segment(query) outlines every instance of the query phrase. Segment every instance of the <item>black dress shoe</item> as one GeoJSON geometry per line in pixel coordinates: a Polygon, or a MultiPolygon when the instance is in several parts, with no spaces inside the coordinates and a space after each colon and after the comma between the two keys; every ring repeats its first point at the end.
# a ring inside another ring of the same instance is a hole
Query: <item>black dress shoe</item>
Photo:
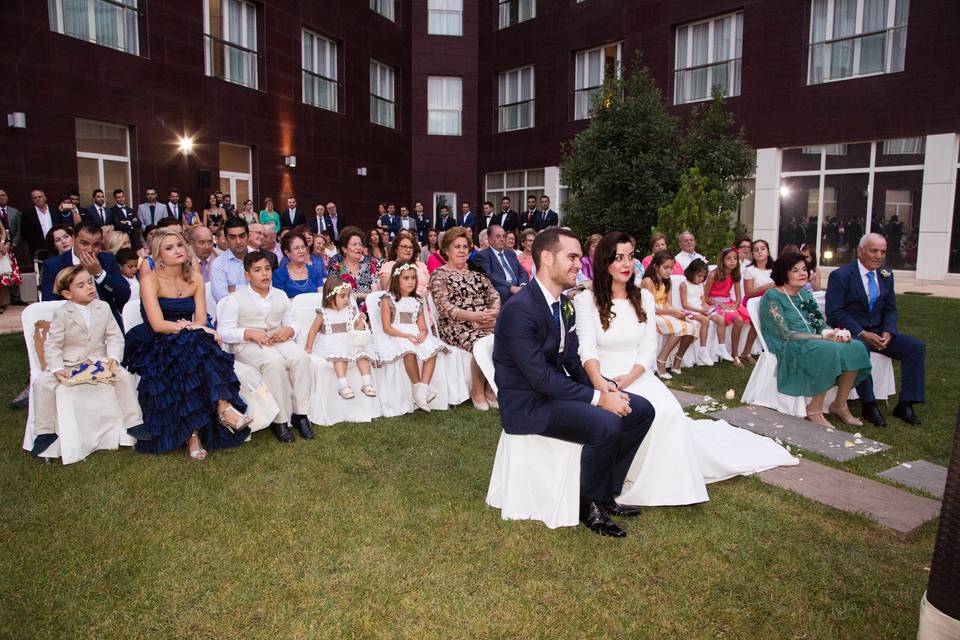
{"type": "Polygon", "coordinates": [[[621,538],[626,536],[626,532],[614,523],[600,504],[595,501],[590,501],[581,506],[580,515],[580,520],[582,524],[595,533],[605,536],[621,538]]]}
{"type": "Polygon", "coordinates": [[[619,504],[615,501],[612,501],[603,505],[604,509],[611,515],[621,517],[632,517],[639,516],[642,510],[640,506],[619,504]]]}
{"type": "Polygon", "coordinates": [[[300,433],[303,438],[308,439],[315,439],[315,434],[311,426],[310,420],[305,415],[299,414],[293,414],[291,421],[300,433]]]}
{"type": "Polygon", "coordinates": [[[271,423],[271,429],[281,443],[291,443],[295,441],[295,438],[293,434],[289,429],[286,423],[271,423]]]}
{"type": "Polygon", "coordinates": [[[862,418],[877,427],[883,428],[887,426],[886,420],[875,404],[864,404],[862,410],[862,418]]]}
{"type": "Polygon", "coordinates": [[[54,433],[55,434],[42,434],[35,437],[34,444],[30,452],[33,457],[38,457],[43,453],[58,439],[58,435],[54,433]]]}
{"type": "Polygon", "coordinates": [[[918,426],[922,425],[921,421],[914,411],[912,405],[904,403],[898,403],[893,410],[892,415],[911,425],[918,426]]]}

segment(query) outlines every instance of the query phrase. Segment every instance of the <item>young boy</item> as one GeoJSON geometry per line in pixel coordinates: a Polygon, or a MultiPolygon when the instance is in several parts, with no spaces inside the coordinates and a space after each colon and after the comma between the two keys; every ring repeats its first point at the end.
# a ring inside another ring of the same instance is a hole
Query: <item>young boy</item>
{"type": "Polygon", "coordinates": [[[139,299],[139,283],[137,275],[140,258],[139,254],[134,250],[130,248],[121,248],[115,255],[121,274],[127,281],[130,287],[131,294],[130,299],[139,299]]]}
{"type": "Polygon", "coordinates": [[[143,422],[135,383],[132,376],[120,366],[124,349],[124,338],[108,304],[96,298],[96,289],[93,277],[82,264],[60,270],[56,277],[54,286],[57,294],[67,301],[54,314],[44,346],[46,370],[33,384],[31,391],[34,400],[36,436],[31,454],[37,457],[58,439],[56,393],[58,385],[68,380],[72,371],[84,363],[92,364],[98,361],[114,376],[112,381],[98,384],[108,384],[113,388],[123,419],[123,428],[129,429],[141,426],[143,422]]]}

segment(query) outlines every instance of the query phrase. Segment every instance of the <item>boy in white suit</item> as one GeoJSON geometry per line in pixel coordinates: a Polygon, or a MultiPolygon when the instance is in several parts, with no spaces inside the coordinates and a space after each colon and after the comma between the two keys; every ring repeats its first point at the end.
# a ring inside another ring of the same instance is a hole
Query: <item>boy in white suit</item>
{"type": "Polygon", "coordinates": [[[124,338],[108,304],[96,298],[96,287],[93,277],[82,264],[61,269],[55,280],[55,292],[67,301],[54,314],[44,346],[46,369],[32,385],[36,434],[32,455],[38,456],[57,440],[57,417],[56,394],[58,386],[70,379],[72,370],[85,363],[100,362],[106,370],[97,377],[113,378],[111,382],[98,383],[112,385],[122,415],[124,429],[138,428],[143,422],[134,379],[120,364],[124,349],[124,338]]]}

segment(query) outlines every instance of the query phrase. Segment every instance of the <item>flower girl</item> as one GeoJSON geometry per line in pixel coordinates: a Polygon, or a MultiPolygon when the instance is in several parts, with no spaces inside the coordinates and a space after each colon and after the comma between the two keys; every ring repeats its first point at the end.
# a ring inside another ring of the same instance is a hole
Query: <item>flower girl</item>
{"type": "Polygon", "coordinates": [[[722,345],[725,334],[725,322],[723,316],[717,313],[715,307],[707,304],[704,299],[704,284],[709,272],[708,267],[704,261],[698,258],[691,262],[684,272],[686,280],[680,283],[680,297],[683,309],[691,314],[688,318],[699,323],[699,344],[696,355],[696,365],[712,366],[714,362],[707,349],[709,322],[715,323],[718,339],[722,345]]]}
{"type": "Polygon", "coordinates": [[[346,378],[348,364],[355,361],[362,377],[361,393],[369,397],[375,397],[376,393],[371,372],[371,358],[365,346],[369,335],[364,314],[358,312],[351,296],[352,287],[347,283],[334,275],[325,280],[322,292],[323,306],[316,310],[316,317],[309,331],[305,350],[331,362],[338,380],[339,394],[344,400],[356,397],[346,378]]]}
{"type": "Polygon", "coordinates": [[[425,411],[430,411],[429,404],[437,394],[430,391],[429,386],[435,369],[437,353],[447,351],[444,343],[428,332],[424,314],[424,306],[420,297],[416,292],[417,284],[417,270],[414,262],[399,262],[394,268],[390,277],[389,292],[380,299],[383,335],[377,337],[378,354],[383,362],[391,362],[403,357],[405,371],[413,384],[415,405],[425,411]]]}

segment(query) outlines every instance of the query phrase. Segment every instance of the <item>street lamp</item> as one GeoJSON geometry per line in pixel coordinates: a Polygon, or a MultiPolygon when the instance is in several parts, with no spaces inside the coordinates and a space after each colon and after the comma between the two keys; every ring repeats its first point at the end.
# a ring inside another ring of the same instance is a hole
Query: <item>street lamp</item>
{"type": "Polygon", "coordinates": [[[192,137],[182,136],[178,140],[177,145],[180,152],[185,155],[189,155],[193,151],[194,145],[194,141],[192,137]]]}

